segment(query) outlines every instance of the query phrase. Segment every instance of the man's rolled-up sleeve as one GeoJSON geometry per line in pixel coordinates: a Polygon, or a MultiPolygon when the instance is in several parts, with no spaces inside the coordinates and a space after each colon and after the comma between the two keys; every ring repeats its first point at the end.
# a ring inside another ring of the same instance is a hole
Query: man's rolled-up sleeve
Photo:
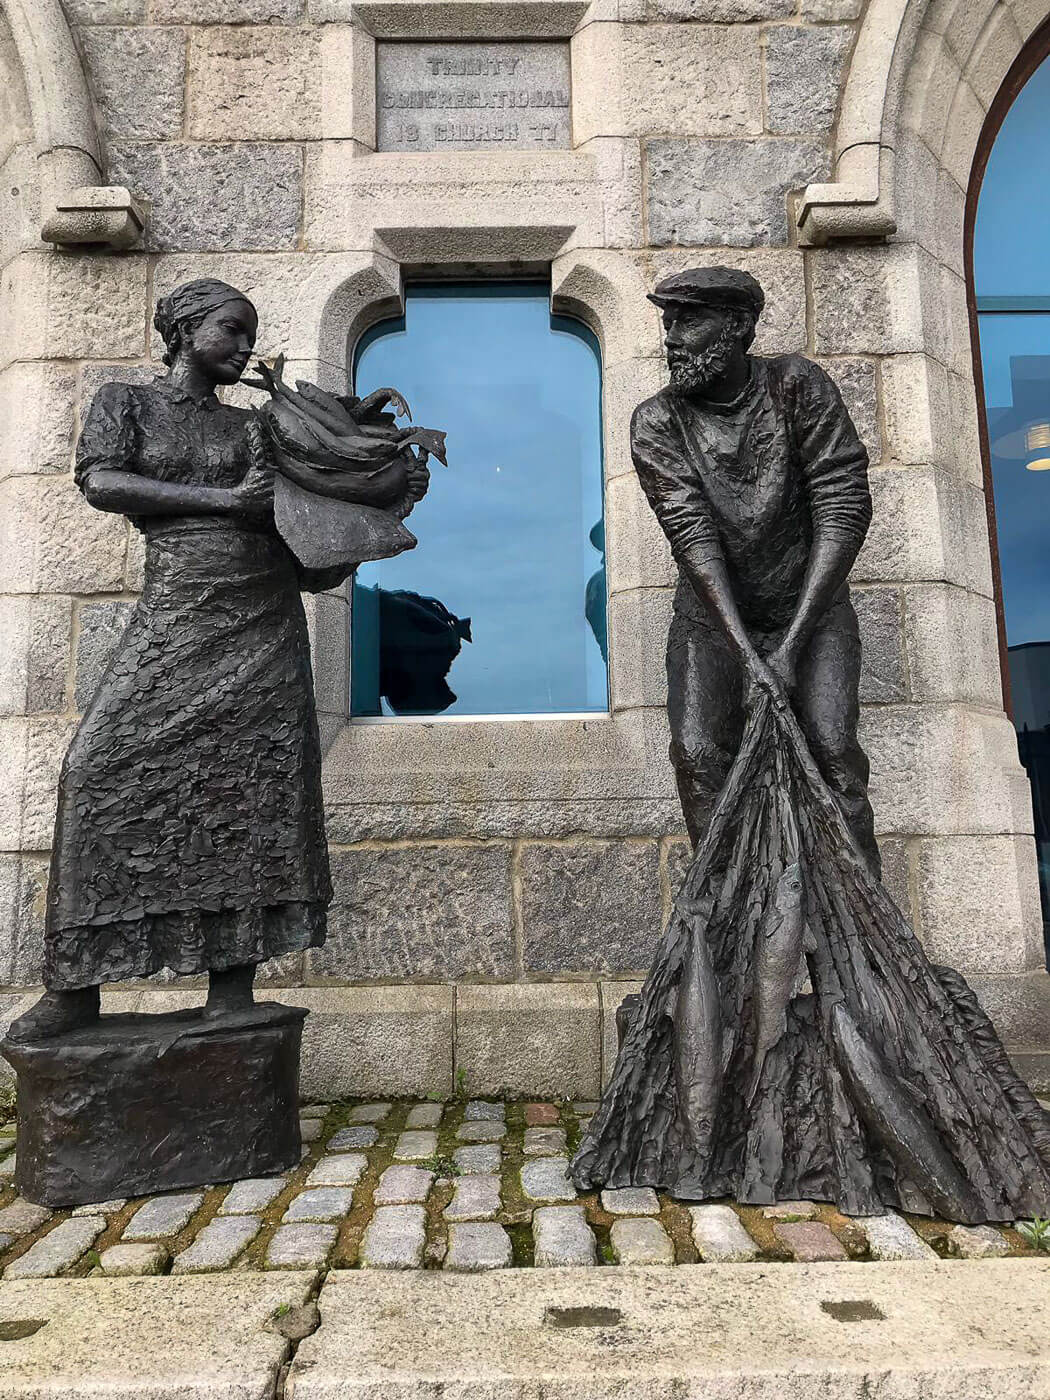
{"type": "Polygon", "coordinates": [[[688,558],[697,564],[722,555],[718,534],[699,481],[685,458],[681,441],[670,416],[657,399],[640,404],[632,417],[630,438],[632,457],[641,486],[669,542],[675,559],[680,563],[688,558]]]}
{"type": "Polygon", "coordinates": [[[868,453],[861,442],[836,385],[822,368],[810,361],[804,361],[804,370],[798,382],[795,406],[795,436],[810,499],[815,535],[845,539],[859,549],[871,523],[872,507],[868,479],[868,453]]]}

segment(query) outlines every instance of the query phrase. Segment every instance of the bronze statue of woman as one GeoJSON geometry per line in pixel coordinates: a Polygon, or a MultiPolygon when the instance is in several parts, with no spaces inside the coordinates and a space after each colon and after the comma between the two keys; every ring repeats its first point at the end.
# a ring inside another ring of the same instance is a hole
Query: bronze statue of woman
{"type": "Polygon", "coordinates": [[[147,976],[166,968],[177,974],[210,973],[206,1017],[250,1008],[257,964],[323,943],[331,892],[321,792],[321,762],[302,591],[329,587],[348,572],[319,574],[302,569],[273,526],[273,478],[264,431],[251,412],[221,403],[215,391],[240,379],[255,343],[258,316],[247,296],[223,282],[205,278],[181,286],[157,302],[155,324],[164,341],[169,372],[145,387],[107,383],[93,400],[79,443],[74,476],[95,508],[125,514],[146,537],[145,580],[141,596],[67,755],[61,778],[47,908],[43,996],[10,1030],[12,1040],[39,1040],[83,1027],[99,1017],[99,983],[147,976]]]}

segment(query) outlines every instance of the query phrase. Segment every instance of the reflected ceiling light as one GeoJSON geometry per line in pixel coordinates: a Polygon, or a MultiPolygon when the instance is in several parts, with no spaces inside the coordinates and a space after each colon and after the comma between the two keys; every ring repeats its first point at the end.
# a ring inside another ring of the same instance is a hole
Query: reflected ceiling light
{"type": "Polygon", "coordinates": [[[1035,423],[1026,431],[1026,469],[1030,471],[1039,471],[1050,470],[1050,423],[1035,423]]]}

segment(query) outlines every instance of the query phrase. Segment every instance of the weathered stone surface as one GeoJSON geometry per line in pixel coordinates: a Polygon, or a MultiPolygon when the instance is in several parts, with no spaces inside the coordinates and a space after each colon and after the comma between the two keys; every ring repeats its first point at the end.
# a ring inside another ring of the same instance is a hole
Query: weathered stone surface
{"type": "Polygon", "coordinates": [[[466,1142],[497,1142],[505,1136],[507,1131],[505,1123],[501,1120],[485,1121],[481,1119],[462,1123],[456,1130],[456,1136],[458,1140],[466,1142]]]}
{"type": "Polygon", "coordinates": [[[573,132],[577,145],[596,136],[631,136],[672,131],[680,135],[721,137],[758,134],[761,129],[761,71],[757,31],[729,27],[638,25],[591,23],[577,35],[573,45],[573,132]]]}
{"type": "MultiPolygon", "coordinates": [[[[0,321],[18,327],[17,352],[22,358],[101,359],[137,358],[143,354],[145,342],[146,258],[134,254],[114,258],[78,252],[76,257],[50,253],[23,254],[8,264],[0,276],[0,321]]],[[[0,367],[10,363],[17,349],[13,336],[0,345],[0,367]]],[[[64,434],[63,413],[57,427],[64,434]]]]}
{"type": "Polygon", "coordinates": [[[393,1154],[395,1159],[403,1161],[422,1160],[434,1156],[437,1151],[437,1133],[430,1130],[408,1130],[400,1134],[395,1145],[393,1154]]]}
{"type": "Polygon", "coordinates": [[[37,1229],[52,1217],[53,1212],[48,1208],[18,1197],[0,1210],[0,1231],[14,1235],[21,1235],[37,1229]]]}
{"type": "Polygon", "coordinates": [[[768,1219],[776,1221],[807,1221],[816,1219],[818,1214],[818,1207],[814,1202],[798,1200],[799,1201],[782,1201],[763,1208],[763,1216],[768,1219]]]}
{"type": "Polygon", "coordinates": [[[310,955],[317,975],[359,979],[431,978],[439,981],[464,976],[508,977],[514,974],[509,847],[489,846],[462,847],[415,845],[406,848],[354,849],[333,852],[334,902],[329,912],[328,941],[310,955]]]}
{"type": "Polygon", "coordinates": [[[859,358],[836,358],[822,362],[822,366],[836,383],[868,454],[870,465],[879,465],[883,456],[883,448],[875,364],[872,360],[859,358]]]}
{"type": "Polygon", "coordinates": [[[646,16],[655,19],[731,23],[783,18],[793,14],[796,8],[795,0],[650,0],[645,9],[646,16]]]}
{"type": "Polygon", "coordinates": [[[610,1239],[614,1254],[619,1263],[625,1265],[673,1265],[675,1261],[674,1246],[664,1227],[657,1221],[649,1218],[627,1218],[615,1220],[611,1228],[610,1239]]]}
{"type": "Polygon", "coordinates": [[[218,1215],[250,1215],[265,1210],[286,1188],[288,1178],[280,1176],[268,1178],[245,1179],[235,1183],[218,1208],[218,1215]]]}
{"type": "Polygon", "coordinates": [[[862,703],[893,703],[908,699],[908,675],[906,666],[903,630],[903,607],[900,590],[885,586],[852,589],[852,602],[857,613],[862,643],[862,663],[860,689],[862,703]]]}
{"type": "Polygon", "coordinates": [[[65,697],[72,618],[72,600],[66,597],[0,596],[0,635],[5,641],[0,653],[0,714],[19,714],[62,711],[66,705],[65,697]]]}
{"type": "Polygon", "coordinates": [[[0,483],[0,511],[4,514],[0,545],[11,545],[0,557],[0,583],[8,593],[36,592],[83,593],[117,591],[122,585],[128,526],[119,516],[93,510],[67,476],[19,477],[0,483]]]}
{"type": "Polygon", "coordinates": [[[597,1253],[595,1237],[587,1223],[584,1208],[580,1206],[547,1206],[536,1210],[533,1215],[533,1226],[535,1250],[534,1259],[536,1267],[593,1267],[597,1265],[597,1253]]]}
{"type": "Polygon", "coordinates": [[[452,1200],[444,1212],[445,1219],[450,1222],[494,1219],[500,1210],[500,1177],[496,1175],[468,1174],[457,1180],[452,1200]]]}
{"type": "Polygon", "coordinates": [[[653,1216],[659,1214],[660,1206],[656,1192],[650,1188],[619,1188],[617,1189],[606,1189],[601,1192],[601,1201],[602,1209],[615,1216],[653,1216]]]}
{"type": "Polygon", "coordinates": [[[560,1120],[559,1110],[555,1104],[545,1103],[526,1104],[524,1111],[524,1118],[526,1125],[530,1127],[547,1126],[557,1126],[560,1120]]]}
{"type": "Polygon", "coordinates": [[[188,1224],[204,1200],[204,1192],[194,1192],[158,1196],[149,1200],[137,1210],[125,1228],[121,1239],[128,1241],[152,1241],[179,1234],[188,1224]]]}
{"type": "Polygon", "coordinates": [[[191,145],[172,143],[113,143],[110,152],[110,177],[151,202],[145,244],[152,251],[188,249],[201,251],[237,249],[277,250],[294,247],[298,235],[302,194],[302,155],[297,148],[280,143],[239,142],[227,145],[191,145]]]}
{"type": "Polygon", "coordinates": [[[291,24],[301,19],[304,8],[304,0],[153,0],[151,16],[155,24],[209,24],[222,25],[245,24],[291,24]]]}
{"type": "Polygon", "coordinates": [[[947,1235],[949,1250],[960,1258],[977,1260],[999,1257],[1009,1252],[1009,1246],[1001,1234],[989,1225],[969,1227],[958,1225],[950,1230],[947,1235]]]}
{"type": "Polygon", "coordinates": [[[770,131],[780,134],[791,134],[829,131],[835,121],[845,61],[853,40],[853,30],[847,26],[829,26],[818,28],[777,25],[766,30],[766,65],[767,124],[770,131]]]}
{"type": "Polygon", "coordinates": [[[324,1266],[338,1235],[338,1226],[329,1224],[282,1224],[276,1231],[269,1245],[266,1256],[266,1265],[270,1268],[319,1268],[324,1266]]]}
{"type": "Polygon", "coordinates": [[[293,1199],[282,1218],[282,1223],[312,1222],[326,1222],[341,1219],[350,1211],[353,1203],[353,1189],[348,1187],[316,1187],[304,1191],[293,1199]]]}
{"type": "Polygon", "coordinates": [[[0,374],[0,479],[15,475],[62,472],[68,469],[72,454],[76,397],[76,375],[68,364],[24,361],[10,364],[0,374]]]}
{"type": "Polygon", "coordinates": [[[492,1101],[480,1099],[471,1099],[464,1106],[463,1121],[475,1121],[492,1122],[498,1120],[504,1120],[506,1115],[506,1104],[500,1101],[492,1101]]]}
{"type": "Polygon", "coordinates": [[[758,1248],[732,1207],[724,1205],[690,1206],[690,1211],[693,1241],[702,1260],[714,1264],[748,1262],[758,1258],[758,1248]]]}
{"type": "Polygon", "coordinates": [[[377,1205],[398,1205],[424,1202],[429,1194],[434,1178],[434,1172],[406,1164],[397,1164],[386,1168],[381,1176],[373,1198],[377,1205]]]}
{"type": "Polygon", "coordinates": [[[567,1157],[548,1157],[526,1162],[521,1169],[520,1176],[523,1193],[528,1200],[549,1202],[574,1201],[578,1194],[568,1175],[569,1163],[567,1157]]]}
{"type": "Polygon", "coordinates": [[[84,712],[97,689],[114,648],[125,630],[132,613],[131,604],[115,601],[81,604],[79,608],[79,627],[75,657],[75,704],[78,711],[84,712]]]}
{"type": "Polygon", "coordinates": [[[54,1277],[75,1264],[106,1228],[106,1221],[101,1215],[66,1219],[32,1245],[29,1250],[4,1268],[4,1280],[10,1280],[54,1277]]]}
{"type": "Polygon", "coordinates": [[[103,126],[111,140],[160,140],[181,136],[183,121],[183,95],[186,65],[184,36],[178,31],[160,27],[128,28],[111,26],[87,31],[80,37],[88,72],[102,116],[103,126]]]}
{"type": "Polygon", "coordinates": [[[599,1091],[600,1067],[598,994],[595,987],[577,984],[517,985],[460,987],[457,992],[457,1062],[473,1090],[497,1092],[504,1089],[529,1095],[590,1096],[599,1091]]]}
{"type": "Polygon", "coordinates": [[[786,194],[825,177],[828,161],[826,146],[818,141],[777,139],[694,141],[661,138],[648,141],[648,211],[651,242],[656,246],[678,243],[741,246],[786,243],[788,231],[786,194]]]}
{"type": "Polygon", "coordinates": [[[361,1242],[360,1263],[362,1268],[411,1269],[421,1267],[425,1242],[425,1211],[421,1205],[386,1205],[378,1209],[365,1231],[361,1242]]]}
{"type": "Polygon", "coordinates": [[[882,1216],[858,1218],[856,1222],[867,1237],[871,1258],[881,1261],[925,1259],[936,1258],[935,1253],[921,1238],[902,1217],[892,1211],[882,1216]]]}
{"type": "Polygon", "coordinates": [[[315,1118],[324,1119],[332,1106],[327,1103],[314,1103],[312,1104],[301,1104],[300,1109],[300,1114],[301,1118],[315,1118]]]}
{"type": "Polygon", "coordinates": [[[306,1186],[311,1187],[355,1187],[367,1168],[367,1158],[362,1154],[340,1154],[322,1157],[306,1178],[306,1186]]]}
{"type": "Polygon", "coordinates": [[[919,251],[908,247],[879,248],[845,246],[831,250],[823,248],[813,263],[813,312],[817,353],[832,355],[864,353],[887,354],[925,350],[919,251]]]}
{"type": "Polygon", "coordinates": [[[376,1102],[366,1104],[356,1105],[349,1114],[349,1121],[352,1125],[375,1124],[385,1121],[390,1112],[392,1105],[388,1102],[376,1102]]]}
{"type": "Polygon", "coordinates": [[[372,1147],[378,1140],[379,1134],[377,1127],[361,1124],[338,1130],[329,1140],[327,1144],[327,1150],[334,1152],[340,1152],[352,1149],[372,1147]]]}
{"type": "Polygon", "coordinates": [[[443,1112],[443,1105],[439,1103],[415,1104],[409,1111],[405,1120],[405,1129],[434,1129],[439,1126],[443,1112]]]}
{"type": "Polygon", "coordinates": [[[268,26],[247,28],[215,27],[191,30],[187,125],[189,135],[203,141],[278,140],[316,138],[321,121],[322,65],[322,41],[319,29],[268,26]]]}
{"type": "Polygon", "coordinates": [[[80,26],[99,24],[104,25],[137,24],[143,21],[146,15],[146,0],[65,0],[63,7],[66,11],[71,23],[80,26]]]}
{"type": "Polygon", "coordinates": [[[97,1215],[108,1216],[117,1213],[122,1210],[127,1203],[126,1199],[116,1198],[106,1201],[87,1204],[75,1208],[71,1213],[75,1217],[90,1215],[97,1215]]]}
{"type": "Polygon", "coordinates": [[[316,1119],[305,1118],[300,1120],[300,1132],[302,1144],[309,1144],[319,1140],[323,1132],[323,1123],[316,1119]]]}
{"type": "Polygon", "coordinates": [[[647,968],[661,931],[659,891],[659,850],[656,841],[586,842],[567,844],[525,844],[519,862],[526,970],[545,972],[617,972],[647,968]]]}
{"type": "Polygon", "coordinates": [[[113,1277],[157,1275],[164,1272],[170,1257],[169,1251],[165,1245],[157,1243],[134,1244],[115,1244],[100,1254],[100,1267],[106,1276],[113,1277]]]}
{"type": "Polygon", "coordinates": [[[843,1261],[848,1258],[846,1250],[826,1225],[817,1221],[802,1221],[795,1223],[777,1223],[774,1227],[775,1236],[786,1247],[797,1262],[806,1264],[843,1261]]]}
{"type": "Polygon", "coordinates": [[[934,962],[945,963],[965,973],[991,973],[1044,967],[1044,950],[1035,863],[1035,848],[1027,836],[953,836],[949,838],[928,838],[917,843],[916,894],[919,932],[926,952],[934,962]]]}
{"type": "Polygon", "coordinates": [[[453,1154],[453,1161],[460,1172],[464,1174],[490,1174],[499,1172],[501,1163],[501,1151],[498,1144],[481,1144],[457,1148],[453,1154]]]}
{"type": "Polygon", "coordinates": [[[524,1140],[524,1156],[529,1157],[549,1156],[566,1152],[566,1135],[564,1130],[558,1127],[534,1127],[526,1129],[524,1140]]]}
{"type": "Polygon", "coordinates": [[[255,1215],[217,1216],[204,1227],[190,1246],[175,1257],[172,1268],[173,1273],[202,1273],[228,1269],[262,1229],[262,1220],[255,1215]]]}
{"type": "Polygon", "coordinates": [[[449,1249],[443,1265],[446,1270],[474,1273],[511,1267],[513,1257],[511,1238],[501,1225],[493,1223],[463,1223],[451,1225],[449,1231],[449,1249]]]}
{"type": "Polygon", "coordinates": [[[999,666],[997,626],[993,599],[947,583],[910,584],[902,589],[904,609],[904,636],[911,694],[914,699],[933,702],[967,700],[998,708],[1002,695],[999,666]]]}

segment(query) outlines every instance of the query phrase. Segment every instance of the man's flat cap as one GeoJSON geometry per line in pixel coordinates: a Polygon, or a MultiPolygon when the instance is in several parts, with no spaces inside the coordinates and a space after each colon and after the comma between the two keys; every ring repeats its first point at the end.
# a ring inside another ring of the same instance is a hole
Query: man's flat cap
{"type": "Polygon", "coordinates": [[[756,279],[747,272],[731,268],[714,266],[689,269],[661,280],[647,298],[659,306],[676,305],[713,305],[748,308],[758,317],[763,310],[765,299],[762,288],[756,279]]]}

